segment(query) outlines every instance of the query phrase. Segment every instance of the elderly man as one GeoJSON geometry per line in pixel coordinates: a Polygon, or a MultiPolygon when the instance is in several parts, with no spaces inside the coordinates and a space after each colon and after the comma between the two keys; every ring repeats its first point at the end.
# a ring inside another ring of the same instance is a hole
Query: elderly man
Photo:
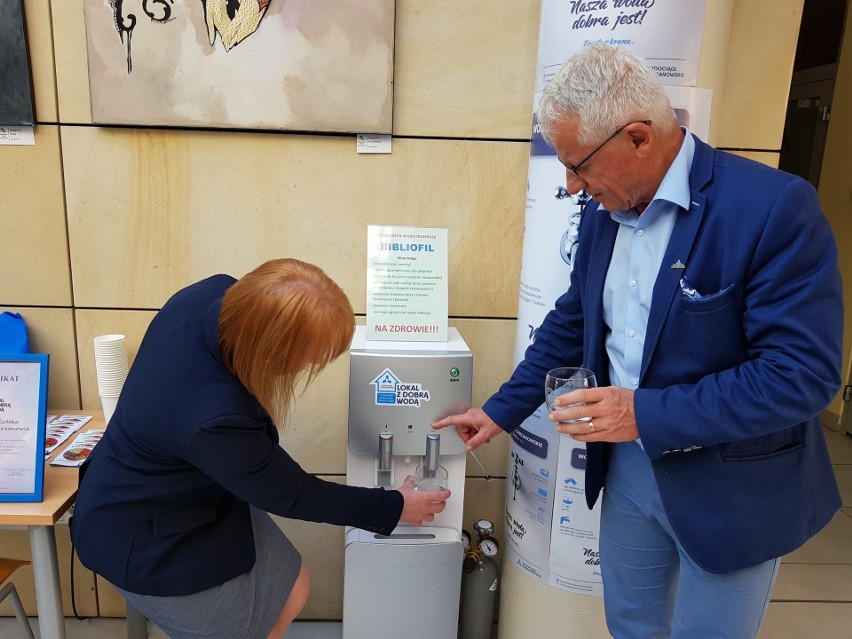
{"type": "Polygon", "coordinates": [[[592,419],[558,426],[558,431],[588,445],[586,492],[590,508],[603,490],[600,548],[607,624],[614,638],[754,638],[764,615],[781,556],[800,546],[829,521],[841,503],[818,417],[840,386],[843,309],[835,243],[813,188],[800,178],[715,150],[680,127],[658,78],[643,60],[624,50],[595,44],[570,58],[544,90],[538,115],[542,130],[564,164],[569,192],[587,191],[593,200],[585,208],[570,286],[547,316],[513,375],[482,407],[437,422],[436,428],[455,424],[471,450],[503,431],[513,431],[543,400],[544,376],[552,367],[581,364],[595,371],[600,387],[566,394],[550,420],[592,419]]]}

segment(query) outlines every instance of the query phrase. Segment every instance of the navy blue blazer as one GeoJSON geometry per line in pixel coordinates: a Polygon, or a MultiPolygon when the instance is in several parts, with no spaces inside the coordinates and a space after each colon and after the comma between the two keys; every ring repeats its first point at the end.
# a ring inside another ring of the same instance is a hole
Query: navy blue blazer
{"type": "Polygon", "coordinates": [[[267,413],[224,365],[218,344],[218,322],[223,294],[236,280],[220,274],[190,286],[175,294],[154,318],[142,342],[105,435],[94,450],[82,480],[72,522],[73,538],[81,563],[115,585],[134,593],[163,596],[192,594],[220,584],[251,569],[256,559],[249,505],[289,518],[353,526],[388,535],[396,525],[404,505],[400,492],[345,486],[322,480],[304,471],[278,444],[278,433],[267,413]]]}
{"type": "MultiPolygon", "coordinates": [[[[678,217],[654,287],[639,384],[634,396],[636,420],[644,448],[651,460],[667,516],[685,550],[704,569],[721,573],[747,567],[789,553],[821,529],[841,505],[818,414],[831,402],[841,383],[843,304],[835,241],[814,189],[802,179],[710,147],[697,139],[690,176],[691,206],[678,217]],[[703,297],[694,301],[682,293],[679,282],[682,275],[703,297]]],[[[602,292],[619,225],[593,201],[583,213],[577,255],[569,288],[546,317],[510,380],[482,408],[503,429],[512,431],[544,400],[542,387],[547,369],[579,362],[595,371],[600,386],[609,385],[602,292]]],[[[604,486],[609,443],[588,444],[585,496],[591,508],[604,486]]]]}

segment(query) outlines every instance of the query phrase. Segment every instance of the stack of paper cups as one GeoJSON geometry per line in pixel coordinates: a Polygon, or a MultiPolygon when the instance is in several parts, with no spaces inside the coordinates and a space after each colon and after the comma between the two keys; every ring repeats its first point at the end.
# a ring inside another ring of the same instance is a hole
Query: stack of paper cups
{"type": "Polygon", "coordinates": [[[125,335],[109,334],[96,336],[93,340],[98,386],[103,408],[105,421],[109,421],[115,409],[122,388],[128,373],[128,361],[125,335]]]}

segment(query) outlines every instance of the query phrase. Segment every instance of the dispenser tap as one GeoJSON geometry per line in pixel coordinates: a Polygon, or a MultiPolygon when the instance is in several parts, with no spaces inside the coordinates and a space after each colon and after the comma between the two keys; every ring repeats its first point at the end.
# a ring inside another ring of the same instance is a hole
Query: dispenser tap
{"type": "Polygon", "coordinates": [[[379,445],[376,470],[376,484],[380,486],[388,486],[392,484],[392,476],[391,472],[393,469],[392,459],[393,441],[393,434],[389,432],[383,432],[379,434],[379,445]]]}
{"type": "Polygon", "coordinates": [[[424,477],[434,478],[438,466],[440,447],[440,434],[427,434],[427,440],[426,453],[423,465],[423,469],[424,477]]]}
{"type": "Polygon", "coordinates": [[[391,471],[391,463],[393,443],[393,434],[389,432],[383,432],[379,434],[379,456],[378,469],[381,471],[391,471]]]}

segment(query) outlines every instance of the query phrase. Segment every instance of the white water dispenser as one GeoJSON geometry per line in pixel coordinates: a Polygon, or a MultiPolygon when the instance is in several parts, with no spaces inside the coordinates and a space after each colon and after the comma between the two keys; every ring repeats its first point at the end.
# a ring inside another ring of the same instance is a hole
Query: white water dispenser
{"type": "Polygon", "coordinates": [[[347,485],[399,488],[407,476],[418,472],[429,482],[449,488],[453,492],[444,511],[422,526],[399,525],[388,537],[350,527],[346,532],[343,625],[343,639],[445,639],[456,638],[463,556],[462,527],[466,457],[465,445],[452,427],[434,431],[430,424],[443,417],[464,412],[470,407],[472,386],[472,354],[456,329],[450,327],[447,342],[410,342],[366,341],[364,326],[358,326],[350,350],[350,364],[347,485]]]}

